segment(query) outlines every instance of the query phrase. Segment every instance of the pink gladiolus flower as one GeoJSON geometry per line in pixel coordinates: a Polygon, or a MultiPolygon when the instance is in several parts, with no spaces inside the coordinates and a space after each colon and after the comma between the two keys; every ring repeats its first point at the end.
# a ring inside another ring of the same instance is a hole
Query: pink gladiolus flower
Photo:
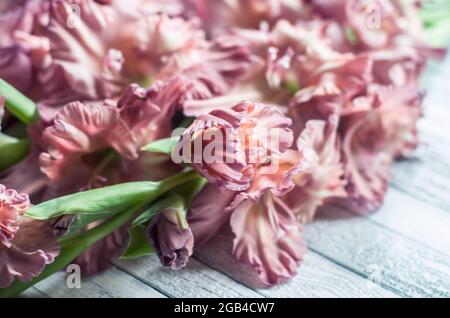
{"type": "Polygon", "coordinates": [[[188,216],[188,222],[192,230],[194,237],[196,246],[200,246],[208,242],[213,236],[223,225],[229,221],[230,212],[228,208],[235,197],[236,197],[237,193],[233,191],[222,191],[214,184],[207,184],[199,193],[192,202],[188,216]]]}
{"type": "Polygon", "coordinates": [[[207,100],[230,92],[237,82],[244,78],[251,68],[254,63],[254,58],[248,48],[242,44],[239,38],[234,36],[219,36],[209,43],[204,43],[191,49],[183,51],[182,54],[175,54],[169,58],[166,64],[158,74],[157,78],[166,81],[171,78],[176,77],[182,78],[185,81],[188,88],[182,105],[185,116],[196,116],[203,113],[201,107],[195,106],[197,100],[207,100]]]}
{"type": "Polygon", "coordinates": [[[390,167],[393,160],[409,155],[418,145],[417,130],[416,124],[422,113],[420,106],[422,98],[415,83],[411,83],[402,87],[386,87],[374,85],[370,87],[370,99],[373,108],[344,117],[343,122],[343,151],[348,182],[348,192],[353,201],[355,209],[363,212],[372,211],[382,204],[390,175],[390,167]]]}
{"type": "Polygon", "coordinates": [[[112,153],[106,154],[105,150],[115,150],[125,161],[134,161],[138,159],[141,147],[156,139],[167,137],[171,130],[171,120],[174,112],[179,107],[183,92],[183,82],[175,78],[167,83],[157,82],[148,89],[141,88],[137,85],[130,85],[116,105],[112,100],[83,103],[78,102],[70,103],[60,110],[50,126],[46,128],[43,134],[43,138],[47,151],[40,155],[41,169],[49,178],[52,183],[56,183],[59,188],[70,192],[88,188],[94,188],[105,182],[108,175],[110,180],[106,184],[112,184],[122,180],[126,180],[126,176],[120,176],[119,169],[112,169],[110,165],[117,161],[112,153]],[[65,178],[69,166],[74,172],[74,177],[69,180],[65,178]]]}
{"type": "Polygon", "coordinates": [[[225,190],[239,191],[247,189],[250,185],[254,172],[254,167],[262,163],[268,162],[271,156],[283,153],[292,143],[293,137],[290,129],[291,121],[275,108],[267,105],[245,101],[236,105],[229,110],[216,110],[207,115],[199,116],[183,135],[177,149],[183,160],[193,164],[197,171],[211,182],[216,184],[221,188],[225,190]],[[207,152],[208,148],[212,152],[207,152]]]}
{"type": "MultiPolygon", "coordinates": [[[[186,132],[179,145],[187,146],[190,151],[195,147],[195,139],[200,138],[200,150],[204,150],[211,144],[203,141],[208,135],[218,131],[226,133],[227,142],[231,144],[229,152],[221,155],[239,159],[242,165],[237,167],[242,174],[236,174],[235,166],[228,165],[222,168],[226,160],[219,165],[209,164],[206,159],[195,164],[195,151],[192,158],[194,167],[211,182],[216,184],[219,188],[209,185],[196,197],[190,210],[188,219],[196,239],[203,243],[231,217],[231,226],[235,236],[233,253],[240,260],[253,266],[263,282],[268,285],[276,284],[292,276],[301,260],[306,248],[301,236],[302,228],[296,220],[294,212],[282,201],[282,197],[295,186],[291,178],[293,169],[299,174],[309,166],[307,150],[303,153],[286,149],[290,147],[293,138],[292,131],[288,128],[291,122],[275,108],[267,105],[243,102],[227,110],[216,110],[207,115],[200,116],[186,132]],[[275,130],[280,138],[278,147],[272,148],[263,135],[258,134],[259,129],[275,130]],[[243,172],[250,167],[251,174],[247,179],[242,178],[243,172]],[[275,168],[271,164],[276,162],[275,168]]],[[[223,150],[223,139],[219,139],[221,148],[223,150]]]]}
{"type": "Polygon", "coordinates": [[[274,24],[281,19],[287,20],[294,22],[301,18],[308,18],[310,9],[303,0],[248,0],[226,1],[221,0],[219,1],[205,1],[207,13],[203,19],[207,30],[212,33],[225,27],[242,27],[256,29],[264,23],[270,26],[274,24]]]}
{"type": "Polygon", "coordinates": [[[60,106],[76,100],[100,100],[106,98],[118,97],[125,87],[134,82],[148,82],[155,77],[169,55],[185,51],[204,43],[203,33],[195,20],[187,21],[177,17],[172,18],[165,15],[150,15],[124,10],[122,5],[101,5],[91,1],[82,0],[72,1],[57,0],[52,2],[50,12],[50,23],[46,30],[46,35],[52,44],[50,53],[39,73],[40,84],[44,91],[44,98],[40,106],[41,116],[48,121],[53,117],[60,106]],[[74,4],[80,7],[82,19],[78,18],[71,9],[74,4]],[[178,30],[184,30],[181,36],[178,30]],[[120,20],[122,24],[116,24],[120,20]],[[71,26],[66,25],[70,22],[71,26]]]}
{"type": "Polygon", "coordinates": [[[267,192],[260,199],[258,203],[255,204],[248,200],[244,200],[234,207],[234,211],[231,217],[230,223],[235,236],[233,247],[233,253],[237,259],[245,263],[251,264],[261,279],[264,284],[271,285],[278,284],[295,275],[297,267],[301,261],[303,256],[306,251],[306,247],[302,237],[302,226],[297,222],[293,213],[283,201],[283,200],[267,192]]]}
{"type": "Polygon", "coordinates": [[[0,288],[8,287],[16,277],[22,281],[28,281],[40,274],[46,265],[52,262],[59,253],[59,247],[57,242],[52,233],[50,226],[44,222],[31,219],[22,215],[30,206],[29,200],[27,195],[18,193],[14,190],[8,189],[0,183],[0,288]]]}
{"type": "Polygon", "coordinates": [[[131,159],[137,156],[134,142],[125,122],[120,116],[118,108],[108,102],[102,103],[83,104],[78,102],[74,102],[64,107],[57,115],[52,126],[45,129],[43,139],[48,146],[48,152],[42,153],[40,159],[42,170],[52,182],[60,182],[59,189],[66,188],[73,190],[78,190],[84,186],[89,188],[93,186],[85,183],[89,180],[96,181],[102,171],[96,171],[83,161],[83,155],[93,154],[106,148],[114,149],[119,153],[131,159]],[[69,166],[74,172],[75,178],[65,179],[69,166]],[[79,185],[78,189],[72,185],[79,185]],[[65,187],[63,183],[69,183],[65,187]]]}
{"type": "Polygon", "coordinates": [[[174,270],[178,270],[185,266],[193,252],[194,238],[191,230],[187,224],[181,224],[172,211],[168,210],[153,218],[148,228],[148,236],[150,241],[155,248],[162,264],[174,270]]]}
{"type": "MultiPolygon", "coordinates": [[[[344,168],[341,162],[340,143],[338,135],[338,117],[332,114],[327,121],[319,120],[312,120],[307,122],[305,128],[297,140],[297,148],[302,154],[308,164],[307,169],[303,169],[293,168],[290,173],[295,186],[292,191],[288,193],[284,200],[292,207],[294,212],[302,223],[311,222],[317,209],[334,199],[342,198],[346,198],[347,194],[345,189],[346,183],[344,176],[344,168]]],[[[299,164],[305,164],[301,160],[299,164]]]]}
{"type": "Polygon", "coordinates": [[[31,89],[34,83],[36,74],[34,67],[41,62],[50,49],[48,39],[37,34],[38,30],[37,25],[46,22],[48,17],[48,2],[39,0],[31,0],[20,2],[7,0],[2,2],[5,7],[0,10],[0,29],[2,36],[0,40],[0,77],[8,82],[24,93],[31,94],[31,89]]]}

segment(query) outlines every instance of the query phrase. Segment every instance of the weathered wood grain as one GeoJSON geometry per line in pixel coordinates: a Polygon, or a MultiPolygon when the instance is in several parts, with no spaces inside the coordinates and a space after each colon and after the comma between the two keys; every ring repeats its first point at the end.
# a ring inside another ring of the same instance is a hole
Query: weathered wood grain
{"type": "Polygon", "coordinates": [[[264,296],[257,292],[210,268],[195,259],[191,259],[188,266],[179,271],[162,268],[160,262],[156,256],[153,255],[148,257],[144,257],[132,262],[124,262],[120,261],[114,262],[117,266],[142,281],[158,290],[160,290],[169,297],[192,297],[196,298],[219,297],[229,298],[230,297],[240,297],[259,298],[264,296]]]}
{"type": "Polygon", "coordinates": [[[49,298],[48,295],[45,294],[36,288],[34,287],[32,287],[30,288],[20,295],[21,298],[49,298]]]}
{"type": "Polygon", "coordinates": [[[52,298],[109,298],[132,297],[161,298],[166,296],[129,275],[119,269],[112,267],[106,272],[91,278],[83,279],[81,283],[81,288],[77,288],[69,289],[66,284],[66,273],[62,272],[58,272],[35,286],[35,289],[42,294],[52,298]]]}
{"type": "Polygon", "coordinates": [[[404,236],[426,245],[430,248],[450,256],[450,214],[432,205],[426,203],[392,187],[388,191],[383,207],[375,213],[368,216],[371,220],[404,236]]]}
{"type": "Polygon", "coordinates": [[[422,135],[422,141],[427,144],[419,148],[411,159],[398,162],[394,165],[392,185],[402,191],[414,198],[418,198],[423,201],[450,212],[450,138],[428,132],[424,128],[422,135]]]}
{"type": "Polygon", "coordinates": [[[206,263],[213,268],[219,271],[226,273],[235,279],[244,283],[248,286],[255,287],[258,292],[268,297],[397,297],[397,295],[350,271],[317,254],[312,251],[308,251],[303,263],[298,272],[298,275],[286,283],[270,288],[258,288],[257,283],[258,279],[255,275],[253,270],[247,266],[239,263],[232,257],[231,252],[232,237],[230,231],[226,229],[221,232],[203,248],[199,249],[195,254],[195,257],[206,263]]]}
{"type": "Polygon", "coordinates": [[[418,297],[450,297],[450,257],[392,231],[373,222],[365,217],[358,217],[338,207],[329,207],[322,215],[322,217],[306,227],[306,239],[312,250],[318,251],[323,255],[332,259],[336,262],[364,276],[374,278],[374,281],[382,286],[405,296],[418,297]]]}

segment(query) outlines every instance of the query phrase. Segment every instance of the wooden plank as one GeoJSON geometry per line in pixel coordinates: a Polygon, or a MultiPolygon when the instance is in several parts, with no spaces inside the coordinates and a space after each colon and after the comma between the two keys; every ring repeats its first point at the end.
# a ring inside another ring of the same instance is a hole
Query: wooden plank
{"type": "Polygon", "coordinates": [[[450,214],[444,211],[397,190],[391,186],[388,192],[383,206],[378,212],[368,216],[371,220],[407,237],[422,243],[444,254],[450,255],[450,214]]]}
{"type": "Polygon", "coordinates": [[[242,282],[248,286],[257,287],[256,290],[260,293],[268,297],[397,297],[397,295],[354,273],[336,264],[317,254],[309,250],[300,268],[297,275],[286,283],[270,288],[258,288],[257,283],[258,280],[253,270],[247,266],[239,263],[234,259],[230,252],[231,251],[232,237],[230,231],[225,230],[221,232],[204,247],[199,249],[194,256],[217,270],[231,276],[238,281],[242,282]]]}
{"type": "Polygon", "coordinates": [[[81,284],[81,288],[68,289],[66,282],[66,273],[62,272],[58,272],[35,286],[38,291],[52,298],[124,298],[128,297],[143,298],[161,298],[166,296],[117,268],[111,267],[108,271],[91,278],[82,280],[81,284]]]}
{"type": "Polygon", "coordinates": [[[153,255],[148,257],[144,257],[132,262],[118,261],[114,264],[140,280],[162,292],[170,297],[177,297],[212,298],[217,297],[228,298],[233,297],[256,298],[264,297],[262,295],[228,277],[208,267],[195,259],[191,259],[188,265],[181,270],[177,271],[163,268],[156,256],[153,255]]]}
{"type": "Polygon", "coordinates": [[[450,257],[431,249],[426,246],[404,237],[381,226],[364,217],[358,217],[338,207],[330,207],[314,222],[306,227],[306,238],[311,249],[318,251],[323,255],[332,259],[346,267],[366,277],[376,277],[375,281],[382,286],[405,296],[418,297],[450,297],[450,257]]]}
{"type": "Polygon", "coordinates": [[[48,296],[36,288],[34,287],[32,287],[30,288],[20,295],[20,298],[48,298],[48,296]]]}
{"type": "Polygon", "coordinates": [[[427,132],[423,130],[422,139],[427,145],[419,148],[414,155],[413,159],[397,162],[394,166],[394,178],[392,181],[392,185],[413,197],[417,198],[446,211],[450,213],[450,201],[449,197],[450,181],[450,146],[450,139],[427,132]]]}

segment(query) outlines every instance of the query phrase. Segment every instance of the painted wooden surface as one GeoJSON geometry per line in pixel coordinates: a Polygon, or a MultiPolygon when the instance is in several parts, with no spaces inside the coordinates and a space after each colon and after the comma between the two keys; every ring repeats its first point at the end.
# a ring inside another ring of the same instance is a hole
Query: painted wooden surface
{"type": "Polygon", "coordinates": [[[227,229],[218,234],[206,247],[196,251],[189,265],[183,270],[175,272],[161,268],[158,259],[153,256],[130,262],[115,262],[109,272],[83,281],[79,290],[66,288],[66,273],[60,273],[42,282],[24,294],[28,297],[253,297],[450,297],[450,60],[433,68],[426,85],[429,90],[425,103],[425,118],[419,123],[423,144],[412,158],[395,164],[394,177],[384,205],[377,213],[364,217],[355,215],[338,207],[324,209],[317,220],[306,227],[306,237],[309,247],[309,251],[297,276],[285,284],[268,289],[256,287],[254,274],[245,266],[239,264],[230,256],[231,243],[230,234],[227,229]]]}

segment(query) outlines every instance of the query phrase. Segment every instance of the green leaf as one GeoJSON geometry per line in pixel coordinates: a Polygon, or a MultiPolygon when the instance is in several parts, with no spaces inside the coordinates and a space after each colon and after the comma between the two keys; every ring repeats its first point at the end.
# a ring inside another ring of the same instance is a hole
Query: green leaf
{"type": "Polygon", "coordinates": [[[84,230],[86,226],[94,222],[104,219],[106,219],[122,211],[119,209],[114,211],[112,210],[102,213],[80,214],[74,215],[73,219],[68,228],[64,236],[67,237],[73,236],[78,234],[84,230]]]}
{"type": "Polygon", "coordinates": [[[130,227],[129,232],[130,240],[127,249],[119,259],[126,260],[131,260],[145,256],[153,254],[155,252],[154,248],[150,244],[147,235],[147,225],[140,224],[130,227]]]}
{"type": "Polygon", "coordinates": [[[0,289],[0,298],[10,297],[14,297],[18,295],[35,284],[67,266],[78,256],[88,249],[91,245],[105,237],[124,224],[136,214],[143,206],[139,204],[124,212],[120,213],[98,226],[76,237],[60,240],[61,249],[60,254],[53,263],[49,264],[40,275],[29,282],[22,282],[17,280],[10,286],[8,288],[0,289]]]}
{"type": "Polygon", "coordinates": [[[190,182],[173,189],[172,192],[173,192],[184,198],[186,207],[190,207],[192,201],[195,197],[203,188],[208,182],[205,178],[204,178],[200,176],[198,178],[190,182]]]}
{"type": "Polygon", "coordinates": [[[169,155],[171,155],[172,152],[175,147],[179,141],[180,137],[178,136],[174,136],[176,137],[172,137],[158,140],[151,143],[147,145],[142,148],[143,151],[158,153],[163,153],[169,155]]]}
{"type": "Polygon", "coordinates": [[[93,215],[95,214],[101,217],[114,214],[131,206],[139,202],[150,202],[169,190],[184,183],[199,177],[194,171],[188,171],[158,182],[133,182],[120,184],[98,189],[81,192],[47,201],[38,205],[34,206],[27,211],[26,215],[35,219],[44,220],[67,214],[81,215],[88,214],[93,215]]]}
{"type": "Polygon", "coordinates": [[[4,134],[0,133],[0,171],[10,167],[15,164],[21,161],[28,153],[30,146],[29,140],[24,139],[20,139],[8,136],[4,134]]]}
{"type": "Polygon", "coordinates": [[[30,124],[37,120],[38,116],[37,108],[35,103],[11,85],[2,79],[0,79],[0,96],[4,96],[6,100],[5,103],[6,108],[14,115],[23,122],[27,124],[30,124]]]}

